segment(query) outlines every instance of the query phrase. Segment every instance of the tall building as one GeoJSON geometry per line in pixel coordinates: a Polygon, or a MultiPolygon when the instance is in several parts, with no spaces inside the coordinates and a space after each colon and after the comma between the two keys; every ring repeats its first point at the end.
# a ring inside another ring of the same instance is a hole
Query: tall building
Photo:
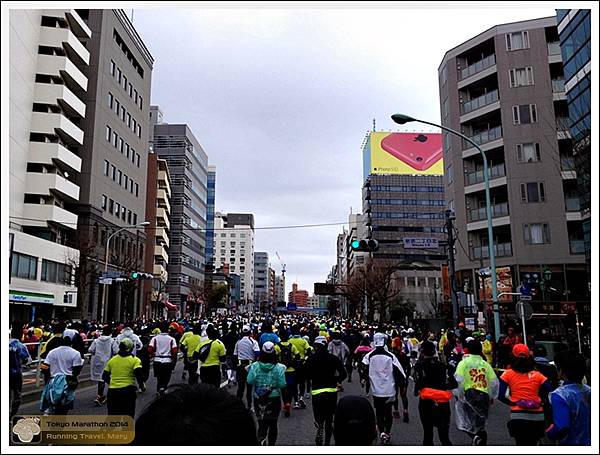
{"type": "Polygon", "coordinates": [[[211,273],[214,268],[214,245],[215,233],[214,228],[215,206],[216,182],[216,166],[212,165],[208,165],[207,184],[207,199],[206,222],[206,250],[205,250],[207,269],[207,273],[211,273]]]}
{"type": "MultiPolygon", "coordinates": [[[[194,288],[203,285],[205,269],[205,238],[207,211],[207,179],[208,157],[188,125],[184,124],[155,123],[154,128],[153,148],[158,157],[166,161],[171,179],[171,204],[170,237],[168,259],[168,280],[166,289],[170,303],[178,307],[182,315],[195,310],[188,308],[187,297],[194,288]]],[[[160,118],[158,107],[153,106],[151,122],[160,118]]],[[[199,303],[190,301],[190,306],[199,303]]]]}
{"type": "Polygon", "coordinates": [[[240,275],[240,284],[241,298],[245,303],[254,302],[254,216],[250,214],[242,214],[236,213],[224,214],[217,212],[215,216],[215,240],[214,247],[216,268],[222,267],[227,264],[229,271],[240,275]]]}
{"type": "Polygon", "coordinates": [[[371,254],[373,264],[396,268],[392,281],[399,292],[398,297],[415,304],[417,312],[429,316],[436,316],[435,303],[441,296],[441,281],[442,267],[447,261],[446,252],[440,242],[445,239],[444,227],[445,219],[444,212],[445,208],[441,135],[429,133],[398,133],[373,131],[367,135],[363,148],[364,180],[363,191],[363,212],[368,234],[379,242],[379,250],[371,254]]]}
{"type": "Polygon", "coordinates": [[[306,307],[308,299],[308,291],[304,290],[298,289],[298,284],[293,282],[292,286],[292,290],[288,296],[288,309],[294,310],[300,307],[306,307]]]}
{"type": "Polygon", "coordinates": [[[144,282],[144,306],[142,314],[148,317],[159,317],[163,315],[163,304],[168,278],[167,270],[169,261],[168,251],[170,239],[171,181],[166,160],[159,159],[155,153],[148,153],[148,160],[146,206],[146,213],[148,220],[152,220],[150,225],[146,227],[146,242],[144,272],[153,274],[155,279],[144,282]]]}
{"type": "Polygon", "coordinates": [[[74,310],[77,300],[77,285],[74,274],[80,263],[76,237],[78,220],[77,211],[72,205],[79,200],[81,191],[77,177],[82,170],[82,147],[90,132],[84,132],[82,124],[85,118],[92,115],[85,102],[89,84],[90,51],[85,46],[93,33],[79,14],[73,9],[37,10],[22,10],[10,9],[9,14],[9,103],[9,221],[10,251],[9,304],[11,320],[28,321],[38,317],[48,320],[52,316],[63,316],[66,309],[74,310]]]}
{"type": "Polygon", "coordinates": [[[275,275],[275,306],[281,307],[286,305],[286,301],[285,288],[286,290],[285,281],[285,275],[275,275]]]}
{"type": "Polygon", "coordinates": [[[145,239],[144,229],[138,225],[146,220],[146,181],[148,146],[147,124],[151,86],[151,79],[154,60],[144,43],[123,10],[76,10],[93,33],[83,42],[91,54],[88,75],[88,89],[83,98],[86,105],[86,116],[79,124],[85,132],[83,146],[81,150],[82,168],[76,179],[80,187],[79,203],[75,206],[78,213],[78,247],[81,253],[80,278],[79,285],[82,316],[101,317],[102,302],[107,302],[103,312],[106,318],[119,320],[139,314],[142,299],[141,284],[138,280],[98,286],[98,274],[104,270],[106,245],[109,240],[108,271],[126,275],[143,267],[145,239]]]}
{"type": "Polygon", "coordinates": [[[254,252],[254,299],[255,309],[258,311],[264,312],[268,311],[269,298],[268,287],[269,258],[267,252],[254,252]]]}
{"type": "MultiPolygon", "coordinates": [[[[533,307],[536,312],[560,313],[562,300],[584,301],[586,292],[582,218],[577,202],[577,179],[572,164],[572,144],[564,82],[565,77],[555,16],[495,26],[448,51],[438,69],[442,124],[465,134],[480,145],[488,159],[493,222],[493,232],[499,292],[516,292],[520,284],[526,283],[534,289],[533,307]]],[[[491,282],[489,276],[482,279],[476,271],[489,264],[487,224],[482,159],[478,150],[454,135],[444,134],[445,187],[448,207],[455,211],[457,232],[456,267],[461,288],[469,290],[481,302],[491,302],[491,282]]],[[[500,301],[513,301],[511,296],[503,296],[500,301]]],[[[506,311],[514,311],[514,305],[509,305],[506,311]]]]}
{"type": "MultiPolygon", "coordinates": [[[[558,30],[564,70],[563,84],[566,92],[570,124],[570,131],[573,142],[573,165],[576,170],[579,202],[579,208],[581,212],[583,232],[583,245],[588,271],[588,282],[590,278],[591,244],[591,213],[590,209],[591,191],[591,156],[590,152],[591,142],[591,10],[557,10],[558,30]]],[[[570,202],[573,206],[577,205],[574,198],[570,202]]]]}

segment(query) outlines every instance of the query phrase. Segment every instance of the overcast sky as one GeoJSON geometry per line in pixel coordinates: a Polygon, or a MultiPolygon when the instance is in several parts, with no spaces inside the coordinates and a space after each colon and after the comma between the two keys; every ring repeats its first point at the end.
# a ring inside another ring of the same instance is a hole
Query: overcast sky
{"type": "MultiPolygon", "coordinates": [[[[152,104],[160,105],[167,123],[188,123],[217,170],[216,208],[220,211],[254,213],[256,227],[347,222],[351,207],[354,213],[361,213],[362,157],[360,146],[375,117],[378,130],[398,130],[389,117],[397,111],[439,122],[437,68],[446,51],[497,24],[554,15],[554,9],[529,7],[473,8],[467,9],[331,9],[327,10],[291,9],[268,10],[254,9],[135,9],[133,18],[135,26],[155,59],[152,81],[152,104]]],[[[256,251],[268,251],[272,267],[280,274],[276,250],[287,265],[287,291],[295,280],[312,294],[314,281],[324,281],[336,260],[336,236],[344,229],[340,226],[256,231],[256,251]]],[[[434,131],[417,125],[405,131],[434,131]]]]}

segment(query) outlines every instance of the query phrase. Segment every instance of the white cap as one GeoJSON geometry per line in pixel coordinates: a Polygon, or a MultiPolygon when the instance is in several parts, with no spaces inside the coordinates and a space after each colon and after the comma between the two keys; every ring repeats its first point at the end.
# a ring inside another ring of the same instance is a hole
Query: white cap
{"type": "Polygon", "coordinates": [[[274,343],[268,341],[264,343],[262,347],[263,352],[269,354],[273,353],[275,349],[275,347],[274,343]]]}
{"type": "Polygon", "coordinates": [[[327,340],[326,337],[322,336],[317,336],[314,341],[315,344],[320,344],[325,345],[327,344],[327,340]]]}
{"type": "Polygon", "coordinates": [[[378,347],[385,346],[386,342],[386,335],[382,333],[375,333],[374,336],[374,340],[373,342],[375,347],[378,347]]]}
{"type": "Polygon", "coordinates": [[[248,325],[244,325],[242,329],[242,332],[250,332],[251,330],[250,326],[248,325]]]}

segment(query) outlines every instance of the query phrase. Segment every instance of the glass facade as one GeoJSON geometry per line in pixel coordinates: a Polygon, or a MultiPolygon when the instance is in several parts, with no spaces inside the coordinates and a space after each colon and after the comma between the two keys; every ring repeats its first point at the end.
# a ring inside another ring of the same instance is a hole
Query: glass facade
{"type": "Polygon", "coordinates": [[[214,241],[215,235],[214,226],[215,204],[216,176],[216,169],[212,167],[209,167],[207,181],[207,198],[206,221],[206,264],[209,265],[214,264],[214,241]]]}
{"type": "Polygon", "coordinates": [[[557,20],[559,24],[560,43],[564,68],[565,81],[570,124],[570,130],[573,142],[574,165],[577,170],[578,191],[583,220],[583,240],[586,262],[590,265],[591,236],[590,198],[591,194],[590,180],[591,157],[590,153],[591,139],[591,11],[584,9],[579,10],[557,10],[557,20]]]}

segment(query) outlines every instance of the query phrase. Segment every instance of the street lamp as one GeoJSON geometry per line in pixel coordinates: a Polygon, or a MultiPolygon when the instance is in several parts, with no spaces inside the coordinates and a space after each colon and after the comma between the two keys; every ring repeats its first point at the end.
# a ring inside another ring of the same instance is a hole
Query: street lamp
{"type": "Polygon", "coordinates": [[[477,143],[470,138],[457,131],[447,127],[430,122],[418,119],[399,113],[391,116],[394,122],[402,125],[411,122],[417,122],[433,126],[458,136],[472,145],[478,150],[482,157],[484,169],[484,181],[486,201],[487,228],[488,232],[488,244],[490,261],[494,322],[495,337],[497,342],[500,335],[500,318],[498,305],[496,263],[494,250],[493,235],[491,201],[489,185],[488,162],[486,155],[477,143]]]}
{"type": "MultiPolygon", "coordinates": [[[[122,231],[127,229],[134,228],[143,227],[151,224],[148,220],[135,225],[126,226],[119,229],[112,234],[108,236],[106,244],[105,253],[105,262],[104,273],[105,277],[108,270],[109,249],[110,245],[110,240],[117,234],[122,231]]],[[[107,285],[105,282],[103,285],[103,295],[101,311],[101,318],[102,322],[106,322],[106,313],[107,291],[107,285]]]]}

